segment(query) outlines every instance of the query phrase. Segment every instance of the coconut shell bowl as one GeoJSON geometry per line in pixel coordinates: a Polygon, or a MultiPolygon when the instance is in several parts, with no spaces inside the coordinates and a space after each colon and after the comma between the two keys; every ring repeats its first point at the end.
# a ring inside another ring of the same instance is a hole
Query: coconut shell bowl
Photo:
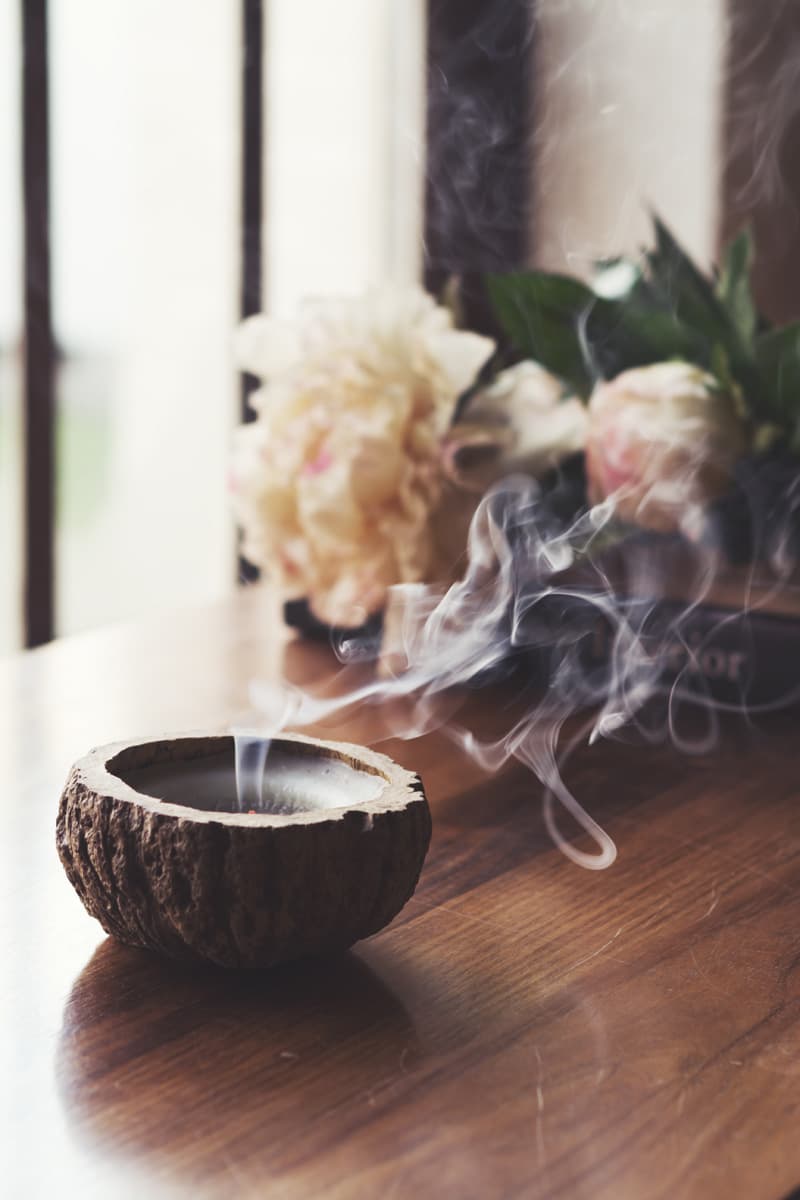
{"type": "Polygon", "coordinates": [[[237,798],[234,737],[191,735],[116,744],[92,751],[73,766],[61,799],[57,823],[57,847],[64,869],[88,912],[117,940],[180,960],[203,961],[231,968],[263,968],[296,958],[340,952],[387,925],[413,894],[430,840],[431,816],[419,777],[367,748],[284,734],[270,742],[263,779],[254,804],[241,812],[237,798]]]}

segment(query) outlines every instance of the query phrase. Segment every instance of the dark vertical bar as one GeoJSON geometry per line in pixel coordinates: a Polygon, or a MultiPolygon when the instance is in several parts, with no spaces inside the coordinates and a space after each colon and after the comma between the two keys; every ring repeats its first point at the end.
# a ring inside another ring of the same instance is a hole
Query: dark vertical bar
{"type": "MultiPolygon", "coordinates": [[[[263,0],[243,0],[242,142],[242,247],[240,310],[242,318],[261,310],[262,298],[263,147],[264,22],[263,17],[263,0]]],[[[253,416],[247,400],[258,383],[251,377],[245,377],[242,386],[242,416],[245,421],[253,416]]]]}
{"type": "Polygon", "coordinates": [[[798,102],[797,74],[800,61],[800,7],[795,3],[753,4],[751,0],[728,0],[727,10],[725,86],[723,96],[723,160],[720,233],[722,245],[747,225],[754,234],[756,253],[753,272],[753,286],[759,308],[774,321],[782,323],[800,318],[800,106],[798,102]]]}
{"type": "Polygon", "coordinates": [[[49,232],[49,134],[48,107],[47,0],[22,0],[23,69],[22,76],[25,328],[25,363],[24,476],[25,522],[24,612],[26,645],[35,646],[53,637],[54,611],[54,505],[55,485],[54,426],[54,359],[51,308],[49,232]]]}
{"type": "MultiPolygon", "coordinates": [[[[262,304],[262,283],[263,253],[262,249],[264,128],[263,121],[264,73],[264,25],[263,0],[243,0],[242,21],[242,90],[241,99],[242,163],[241,256],[240,313],[243,318],[261,310],[262,304]]],[[[254,414],[248,399],[259,384],[254,377],[243,375],[241,392],[241,413],[243,421],[253,420],[254,414]]],[[[258,578],[258,570],[240,556],[239,561],[239,580],[248,583],[258,578]]]]}
{"type": "Polygon", "coordinates": [[[531,232],[531,139],[534,6],[531,0],[428,0],[427,75],[427,165],[425,207],[425,287],[438,294],[450,276],[459,276],[470,322],[488,329],[491,325],[479,280],[480,273],[518,268],[525,263],[531,232]]]}

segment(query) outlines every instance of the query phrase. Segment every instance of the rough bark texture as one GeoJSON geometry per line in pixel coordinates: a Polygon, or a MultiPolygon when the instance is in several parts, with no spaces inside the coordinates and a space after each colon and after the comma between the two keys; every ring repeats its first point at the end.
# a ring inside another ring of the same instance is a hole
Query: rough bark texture
{"type": "MultiPolygon", "coordinates": [[[[83,762],[73,768],[62,796],[57,823],[57,847],[64,869],[89,913],[120,941],[181,959],[206,960],[228,967],[263,967],[294,958],[343,950],[389,923],[413,893],[430,840],[430,813],[419,778],[407,774],[402,788],[388,782],[379,800],[347,811],[331,810],[331,818],[276,822],[225,815],[219,821],[190,808],[177,814],[176,806],[136,795],[111,773],[88,771],[83,762]]],[[[169,742],[152,743],[159,758],[169,742]]]]}

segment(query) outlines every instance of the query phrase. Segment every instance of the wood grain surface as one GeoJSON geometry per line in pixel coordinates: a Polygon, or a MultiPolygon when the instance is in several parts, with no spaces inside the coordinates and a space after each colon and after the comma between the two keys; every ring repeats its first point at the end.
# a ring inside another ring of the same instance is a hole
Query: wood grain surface
{"type": "MultiPolygon", "coordinates": [[[[575,753],[568,780],[619,845],[619,860],[608,872],[583,872],[554,849],[542,826],[540,789],[520,767],[485,777],[440,735],[379,747],[423,776],[433,815],[433,840],[417,894],[390,927],[343,958],[248,975],[181,969],[106,939],[72,892],[55,855],[54,828],[59,795],[70,764],[94,744],[164,732],[222,728],[247,706],[247,682],[255,675],[311,683],[334,672],[327,650],[288,641],[268,596],[255,590],[216,608],[166,621],[72,638],[0,664],[0,818],[0,969],[2,973],[0,1191],[10,1197],[425,1197],[491,1200],[495,1197],[778,1199],[800,1183],[800,820],[797,715],[723,729],[714,752],[691,759],[665,746],[605,743],[575,753]]],[[[473,696],[472,717],[478,729],[499,725],[514,697],[508,689],[473,696]]],[[[361,717],[317,733],[365,741],[375,733],[361,717]]]]}

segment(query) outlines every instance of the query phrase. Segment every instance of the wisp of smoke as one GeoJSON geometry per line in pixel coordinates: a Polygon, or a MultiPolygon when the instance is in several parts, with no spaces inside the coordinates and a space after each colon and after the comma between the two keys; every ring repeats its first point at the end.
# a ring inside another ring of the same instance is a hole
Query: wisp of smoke
{"type": "MultiPolygon", "coordinates": [[[[654,629],[650,619],[662,597],[653,595],[659,569],[650,552],[635,541],[636,554],[626,554],[627,576],[619,592],[607,572],[607,548],[616,509],[612,498],[568,519],[557,516],[537,482],[526,476],[512,476],[495,485],[478,506],[469,532],[467,573],[444,592],[420,583],[393,588],[390,608],[403,614],[386,658],[403,666],[340,695],[320,697],[289,687],[255,682],[251,687],[251,700],[271,737],[281,728],[310,726],[362,705],[382,705],[387,712],[391,701],[405,700],[403,720],[393,717],[387,737],[415,738],[439,728],[486,770],[496,770],[512,757],[529,767],[544,787],[544,821],[555,843],[575,863],[594,870],[608,867],[616,857],[615,844],[566,786],[559,761],[559,740],[565,721],[579,712],[592,714],[578,737],[606,738],[636,719],[650,699],[663,688],[666,646],[685,648],[684,668],[671,672],[667,724],[674,741],[685,749],[706,750],[717,734],[713,727],[692,743],[680,734],[673,712],[697,653],[683,636],[686,619],[705,594],[716,571],[717,555],[704,549],[692,583],[693,599],[654,629]],[[502,737],[483,741],[454,719],[468,685],[523,654],[543,668],[548,681],[502,737]],[[559,805],[596,844],[593,853],[578,848],[558,828],[559,805]],[[602,633],[603,655],[596,654],[597,633],[602,633]]],[[[344,661],[358,657],[358,647],[347,643],[338,648],[344,661]]],[[[239,755],[254,758],[252,738],[240,741],[239,755]]]]}

